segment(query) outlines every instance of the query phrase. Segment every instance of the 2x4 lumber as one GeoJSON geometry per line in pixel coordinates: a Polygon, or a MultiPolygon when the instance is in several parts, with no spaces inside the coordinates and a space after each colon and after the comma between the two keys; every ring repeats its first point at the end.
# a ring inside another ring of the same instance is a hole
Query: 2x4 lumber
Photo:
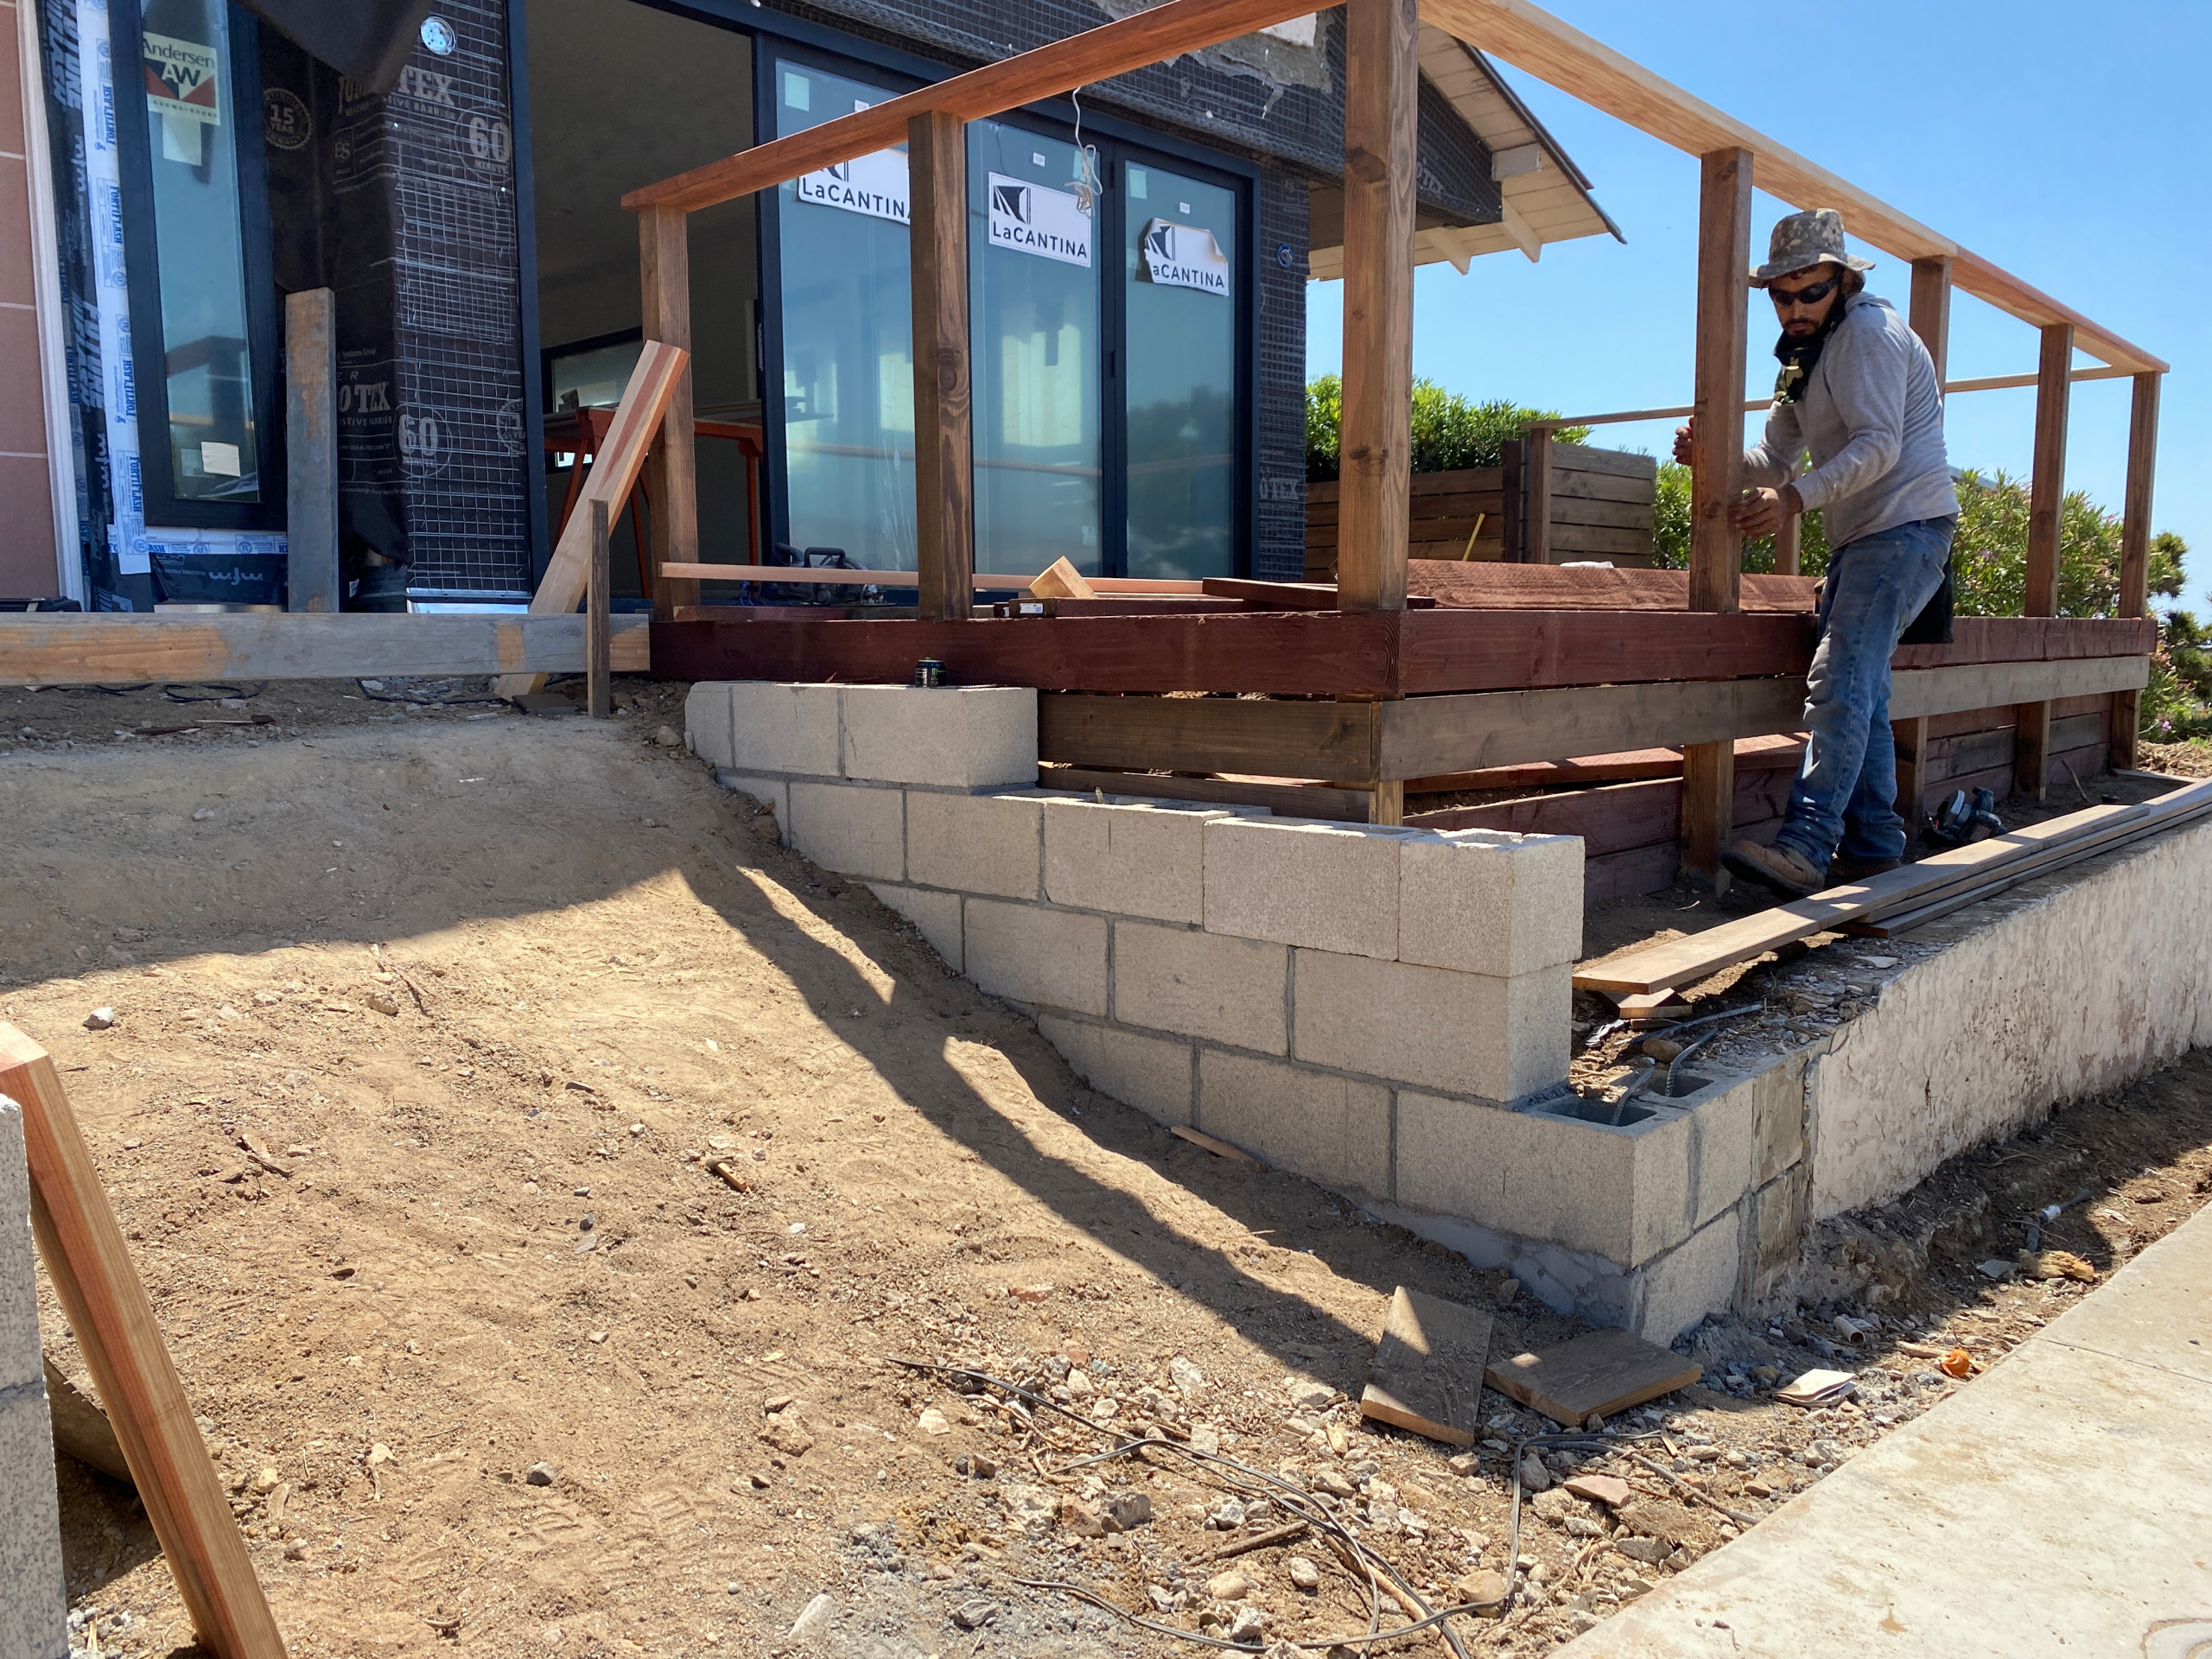
{"type": "MultiPolygon", "coordinates": [[[[586,620],[583,616],[378,614],[358,613],[176,615],[89,613],[0,616],[0,685],[48,686],[257,679],[346,678],[372,676],[537,675],[586,670],[586,620]]],[[[642,672],[649,669],[647,618],[617,618],[613,625],[612,658],[615,671],[642,672]]]]}
{"type": "MultiPolygon", "coordinates": [[[[1552,562],[1553,539],[1555,444],[1550,429],[1538,429],[1527,432],[1523,454],[1525,486],[1527,493],[1525,563],[1547,566],[1552,562]]],[[[1585,518],[1579,522],[1593,523],[1599,521],[1585,518]]]]}
{"type": "Polygon", "coordinates": [[[1399,687],[1406,695],[1613,683],[1734,679],[1773,676],[1802,676],[1809,664],[1812,645],[1809,619],[1796,614],[1731,615],[1686,627],[1680,614],[1655,611],[1485,611],[1441,607],[1410,615],[1401,634],[1399,687]]]}
{"type": "MultiPolygon", "coordinates": [[[[1734,613],[1740,609],[1741,540],[1728,517],[1739,493],[1744,425],[1739,410],[1745,371],[1753,158],[1745,148],[1719,148],[1701,155],[1694,378],[1689,607],[1692,612],[1734,613]]],[[[1701,880],[1726,888],[1722,858],[1732,833],[1734,795],[1732,742],[1690,743],[1685,749],[1680,836],[1684,869],[1701,880]]]]}
{"type": "Polygon", "coordinates": [[[1109,797],[1126,796],[1236,805],[1262,805],[1282,816],[1349,822],[1365,822],[1371,806],[1371,791],[1336,788],[1319,783],[1257,782],[1243,779],[1171,777],[1148,772],[1053,765],[1040,769],[1039,786],[1048,790],[1099,791],[1109,797]]]}
{"type": "Polygon", "coordinates": [[[913,366],[916,428],[917,562],[919,613],[927,620],[963,619],[970,613],[974,567],[974,518],[969,314],[968,206],[964,124],[943,110],[917,112],[908,123],[913,366]]]}
{"type": "Polygon", "coordinates": [[[1930,354],[1938,385],[1943,385],[1948,372],[1948,346],[1950,319],[1950,259],[1943,256],[1932,256],[1914,260],[1911,264],[1910,325],[1930,354]]]}
{"type": "Polygon", "coordinates": [[[1924,810],[1924,798],[1929,778],[1929,717],[1921,716],[1891,721],[1897,785],[1895,807],[1904,819],[1909,838],[1917,835],[1924,810]]]}
{"type": "Polygon", "coordinates": [[[1415,0],[1348,0],[1345,8],[1343,349],[1338,577],[1340,605],[1347,611],[1394,611],[1404,609],[1409,536],[1410,423],[1419,19],[1415,0]]]}
{"type": "MultiPolygon", "coordinates": [[[[2142,618],[2147,605],[2148,550],[2152,531],[2161,376],[2144,372],[2133,378],[2123,513],[2122,552],[2118,597],[2119,615],[2127,618],[2142,618]]],[[[2113,765],[2122,769],[2133,768],[2139,736],[2140,693],[2128,692],[2116,696],[2113,707],[2113,765]]]]}
{"type": "Polygon", "coordinates": [[[611,544],[608,504],[602,500],[590,502],[592,551],[587,602],[587,702],[588,716],[596,720],[612,718],[611,544]]]}
{"type": "MultiPolygon", "coordinates": [[[[796,585],[871,586],[884,588],[918,588],[920,577],[917,571],[843,569],[715,563],[672,566],[670,573],[690,580],[785,583],[796,585]]],[[[1154,578],[1112,578],[1092,575],[1084,579],[1099,595],[1198,597],[1204,593],[1201,581],[1154,578]]],[[[1036,576],[992,572],[970,575],[971,591],[1026,593],[1036,576]]]]}
{"type": "Polygon", "coordinates": [[[1792,513],[1786,516],[1774,539],[1774,574],[1793,576],[1800,575],[1802,558],[1802,515],[1792,513]]]}
{"type": "MultiPolygon", "coordinates": [[[[672,616],[675,605],[697,603],[697,583],[666,574],[666,566],[696,561],[698,552],[696,461],[692,378],[688,359],[680,367],[648,459],[648,492],[651,498],[649,569],[655,613],[672,616]]],[[[691,342],[687,215],[654,209],[639,215],[643,337],[690,353],[691,342]]],[[[620,502],[610,499],[610,513],[619,511],[620,502]]]]}
{"type": "Polygon", "coordinates": [[[1316,775],[1371,785],[1380,710],[1402,706],[1380,702],[1280,702],[1051,694],[1039,701],[1039,759],[1077,766],[1250,774],[1288,778],[1316,775]]]}
{"type": "MultiPolygon", "coordinates": [[[[1692,405],[1549,417],[1532,424],[1555,429],[1569,427],[1613,424],[1685,418],[1696,412],[1692,405]]],[[[1947,395],[1987,391],[2030,388],[2041,383],[2037,372],[2014,375],[1978,378],[1944,382],[1940,389],[1947,395]]],[[[2071,383],[2115,378],[2132,378],[2138,372],[2133,368],[2108,366],[2075,369],[2069,377],[2071,383]]],[[[1745,400],[1740,412],[1747,414],[1764,411],[1771,406],[1770,397],[1745,400]]]]}
{"type": "Polygon", "coordinates": [[[1837,207],[1853,234],[1900,259],[1950,256],[1954,285],[2037,327],[2064,321],[2075,327],[2083,348],[2112,365],[2132,370],[2164,370],[2168,365],[1861,189],[1643,67],[1526,0],[1425,0],[1424,16],[1467,44],[1512,65],[1690,155],[1739,147],[1757,157],[1761,189],[1799,208],[1837,207]]]}
{"type": "Polygon", "coordinates": [[[633,213],[658,207],[688,213],[758,193],[806,174],[907,141],[909,122],[918,114],[940,111],[963,122],[976,121],[1306,15],[1313,6],[1293,0],[1171,0],[1161,5],[932,85],[812,129],[777,139],[625,194],[620,205],[633,213]]]}
{"type": "MultiPolygon", "coordinates": [[[[2064,490],[2064,468],[2070,399],[2069,372],[2075,341],[2072,325],[2061,322],[2043,328],[2037,403],[2024,613],[2033,618],[2056,615],[2064,490]]],[[[2019,711],[2014,766],[2016,789],[2039,800],[2044,798],[2049,779],[2050,712],[2047,702],[2024,703],[2019,711]]]]}
{"type": "Polygon", "coordinates": [[[219,1659],[283,1659],[285,1649],[189,1405],[51,1059],[41,1047],[12,1025],[0,1024],[0,1092],[22,1108],[35,1240],[201,1645],[219,1659]]]}
{"type": "MultiPolygon", "coordinates": [[[[590,502],[606,500],[612,517],[629,497],[653,439],[686,379],[689,352],[675,344],[647,339],[580,493],[579,511],[571,513],[529,607],[532,617],[565,617],[575,612],[586,596],[591,548],[590,502]]],[[[543,671],[503,673],[494,690],[509,698],[543,689],[543,671]]],[[[665,494],[655,516],[657,524],[668,519],[665,494]]]]}
{"type": "Polygon", "coordinates": [[[334,294],[327,287],[286,295],[285,318],[288,610],[297,613],[341,610],[335,389],[336,359],[334,294]]]}

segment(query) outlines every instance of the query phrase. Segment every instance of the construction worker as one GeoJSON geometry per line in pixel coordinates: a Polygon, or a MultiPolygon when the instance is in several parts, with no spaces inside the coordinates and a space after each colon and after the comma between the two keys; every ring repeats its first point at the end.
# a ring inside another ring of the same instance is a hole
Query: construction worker
{"type": "MultiPolygon", "coordinates": [[[[1808,680],[1804,720],[1810,742],[1782,826],[1771,846],[1738,838],[1725,855],[1731,869],[1791,897],[1897,867],[1906,847],[1905,825],[1895,809],[1897,779],[1888,709],[1892,650],[1945,586],[1958,505],[1945,450],[1941,389],[1929,353],[1889,302],[1861,291],[1870,263],[1847,251],[1840,213],[1824,209],[1789,214],[1773,227],[1769,259],[1749,276],[1773,302],[1782,331],[1774,353],[1782,365],[1763,440],[1744,456],[1745,488],[1729,517],[1746,538],[1774,535],[1792,514],[1821,508],[1831,551],[1818,611],[1820,638],[1808,680]]],[[[1691,425],[1676,432],[1675,459],[1691,461],[1691,425]]]]}

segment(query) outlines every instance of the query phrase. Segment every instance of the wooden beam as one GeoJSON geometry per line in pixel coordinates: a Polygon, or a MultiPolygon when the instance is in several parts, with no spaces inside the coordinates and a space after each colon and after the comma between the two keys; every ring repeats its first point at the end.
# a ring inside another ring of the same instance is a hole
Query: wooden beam
{"type": "Polygon", "coordinates": [[[966,123],[979,120],[1310,14],[1308,0],[1170,0],[1161,5],[931,86],[817,127],[769,142],[632,192],[621,198],[621,207],[634,213],[658,207],[690,212],[760,192],[810,172],[906,142],[909,121],[918,114],[939,111],[966,123]]]}
{"type": "Polygon", "coordinates": [[[1929,717],[1919,716],[1891,721],[1893,740],[1896,752],[1897,786],[1895,808],[1904,821],[1908,846],[1916,840],[1923,824],[1928,769],[1929,717]]]}
{"type": "Polygon", "coordinates": [[[135,1485],[202,1647],[218,1659],[283,1659],[286,1650],[145,1294],[49,1056],[10,1024],[0,1024],[0,1092],[22,1109],[32,1204],[31,1225],[48,1274],[123,1451],[135,1485]]]}
{"type": "Polygon", "coordinates": [[[1933,359],[1937,385],[1943,385],[1948,373],[1948,346],[1950,319],[1950,258],[1941,255],[1913,260],[1911,270],[1910,324],[1933,359]]]}
{"type": "MultiPolygon", "coordinates": [[[[612,517],[626,500],[642,467],[647,450],[677,393],[689,359],[688,352],[673,345],[648,340],[625,388],[603,444],[593,461],[577,505],[563,529],[530,606],[531,616],[566,616],[575,612],[588,594],[591,535],[588,502],[606,499],[612,517]]],[[[510,697],[543,689],[543,671],[503,673],[494,688],[500,696],[510,697]]],[[[656,512],[655,523],[663,524],[666,514],[656,512]]]]}
{"type": "MultiPolygon", "coordinates": [[[[2147,607],[2148,552],[2152,532],[2161,377],[2154,372],[2134,377],[2123,512],[2122,554],[2118,596],[2118,613],[2124,618],[2142,617],[2147,607]]],[[[2116,769],[2133,769],[2141,725],[2139,692],[2119,693],[2113,704],[2112,764],[2116,769]]]]}
{"type": "Polygon", "coordinates": [[[974,570],[974,517],[969,314],[968,202],[964,124],[943,110],[918,112],[908,124],[918,588],[920,616],[929,620],[965,619],[970,613],[974,570]]]}
{"type": "Polygon", "coordinates": [[[2061,321],[2075,326],[2083,348],[2109,363],[2132,370],[2163,370],[2169,365],[1929,227],[1671,83],[1526,0],[1425,0],[1423,16],[1475,49],[1490,54],[1690,155],[1737,148],[1756,156],[1761,189],[1799,208],[1835,207],[1852,233],[1900,259],[1951,256],[1954,284],[2038,328],[2061,321]]]}
{"type": "MultiPolygon", "coordinates": [[[[224,680],[499,674],[523,678],[586,670],[586,619],[580,615],[377,614],[365,613],[192,614],[92,613],[0,616],[0,685],[46,686],[224,680]]],[[[624,616],[613,623],[612,664],[617,672],[645,672],[649,668],[647,618],[624,616]]]]}
{"type": "Polygon", "coordinates": [[[1345,10],[1344,247],[1341,455],[1338,581],[1340,604],[1347,611],[1393,611],[1404,609],[1409,530],[1411,354],[1420,21],[1415,0],[1347,0],[1345,10]]]}
{"type": "Polygon", "coordinates": [[[1786,516],[1774,539],[1774,575],[1796,576],[1801,571],[1802,516],[1792,513],[1786,516]]]}
{"type": "MultiPolygon", "coordinates": [[[[1729,147],[1702,155],[1697,289],[1689,604],[1691,611],[1732,613],[1740,609],[1740,537],[1727,517],[1739,493],[1743,450],[1742,396],[1745,376],[1752,157],[1745,149],[1729,147]]],[[[1728,884],[1722,860],[1732,836],[1734,790],[1732,744],[1719,741],[1691,744],[1685,751],[1681,841],[1683,868],[1694,879],[1724,891],[1728,884]]]]}
{"type": "Polygon", "coordinates": [[[339,536],[338,464],[335,422],[336,360],[334,294],[326,287],[286,295],[285,316],[288,610],[296,613],[335,612],[343,609],[339,536]]]}
{"type": "Polygon", "coordinates": [[[587,702],[588,716],[594,719],[612,718],[611,544],[607,503],[596,499],[590,502],[592,552],[587,604],[587,702]]]}
{"type": "MultiPolygon", "coordinates": [[[[665,575],[664,566],[696,561],[698,550],[693,380],[688,359],[692,338],[688,262],[688,214],[655,208],[639,215],[643,334],[647,341],[658,341],[687,353],[648,456],[651,588],[655,613],[670,617],[677,605],[698,602],[697,582],[665,575]]],[[[620,511],[620,502],[610,501],[610,513],[620,511]]]]}
{"type": "Polygon", "coordinates": [[[1269,701],[1120,696],[1055,693],[1039,698],[1039,759],[1077,766],[1238,773],[1263,777],[1319,776],[1371,785],[1379,712],[1401,703],[1269,701]]]}
{"type": "Polygon", "coordinates": [[[1551,429],[1539,427],[1526,434],[1525,467],[1527,541],[1526,563],[1535,565],[1551,564],[1554,444],[1551,429]]]}
{"type": "MultiPolygon", "coordinates": [[[[2024,613],[2031,616],[2056,616],[2063,508],[2065,459],[2070,399],[2069,372],[2075,342],[2072,324],[2061,322],[2043,328],[2036,416],[2024,613]]],[[[2050,711],[2046,701],[2024,705],[2019,709],[2014,765],[2015,789],[2040,801],[2048,785],[2050,711]]]]}

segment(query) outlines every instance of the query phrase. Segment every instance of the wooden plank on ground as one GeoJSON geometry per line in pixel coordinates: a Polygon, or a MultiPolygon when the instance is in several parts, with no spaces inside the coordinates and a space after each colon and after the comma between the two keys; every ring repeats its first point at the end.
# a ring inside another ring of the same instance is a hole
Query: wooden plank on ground
{"type": "Polygon", "coordinates": [[[31,1192],[33,1231],[57,1295],[100,1395],[146,1512],[202,1646],[219,1659],[283,1659],[285,1649],[213,1465],[50,1058],[43,1049],[12,1025],[0,1023],[0,1092],[22,1109],[31,1192]]]}
{"type": "Polygon", "coordinates": [[[1550,1349],[1507,1357],[1488,1367],[1485,1379],[1493,1388],[1567,1427],[1581,1427],[1592,1415],[1609,1416],[1698,1381],[1702,1365],[1619,1329],[1595,1331],[1550,1349]]]}
{"type": "MultiPolygon", "coordinates": [[[[607,501],[611,516],[626,501],[662,420],[683,381],[690,354],[679,347],[657,340],[646,341],[620,401],[606,440],[594,460],[576,505],[563,529],[529,608],[532,616],[569,616],[587,596],[591,547],[589,503],[594,499],[607,501]]],[[[543,672],[531,671],[504,674],[495,688],[505,697],[543,689],[543,672]]],[[[668,551],[671,561],[681,561],[684,551],[672,543],[668,551]]]]}
{"type": "MultiPolygon", "coordinates": [[[[586,619],[582,615],[331,613],[42,613],[0,616],[0,684],[43,686],[233,680],[582,672],[586,667],[586,619]]],[[[611,646],[614,671],[642,673],[649,667],[647,618],[613,618],[611,646]]]]}
{"type": "Polygon", "coordinates": [[[1400,1286],[1395,1291],[1360,1403],[1360,1414],[1444,1443],[1462,1446],[1472,1445],[1480,1420],[1479,1402],[1494,1319],[1491,1311],[1468,1307],[1400,1286]]]}

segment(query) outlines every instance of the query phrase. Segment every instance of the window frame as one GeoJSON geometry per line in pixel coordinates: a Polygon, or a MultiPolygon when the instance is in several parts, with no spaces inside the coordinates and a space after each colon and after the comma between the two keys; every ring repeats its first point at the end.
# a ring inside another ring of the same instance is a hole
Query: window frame
{"type": "Polygon", "coordinates": [[[143,56],[142,0],[111,0],[110,13],[118,88],[116,118],[128,307],[130,322],[143,522],[147,526],[282,532],[287,526],[285,378],[276,317],[263,135],[258,21],[232,0],[225,3],[232,71],[228,105],[234,128],[240,239],[262,500],[250,503],[180,497],[173,490],[174,465],[150,151],[151,130],[139,67],[143,56]]]}

